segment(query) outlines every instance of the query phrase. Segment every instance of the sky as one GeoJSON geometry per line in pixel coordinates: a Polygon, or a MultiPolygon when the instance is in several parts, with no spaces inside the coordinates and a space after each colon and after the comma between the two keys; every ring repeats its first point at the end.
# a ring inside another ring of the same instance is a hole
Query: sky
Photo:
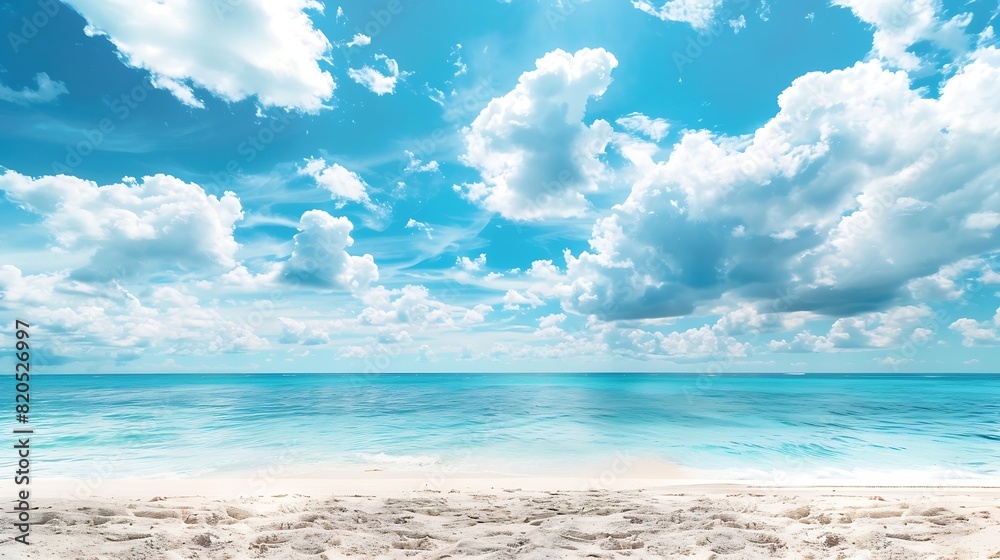
{"type": "Polygon", "coordinates": [[[994,32],[1000,10],[997,0],[477,0],[358,0],[342,4],[309,0],[27,0],[0,3],[0,279],[0,347],[13,347],[14,319],[30,322],[35,365],[51,372],[547,372],[551,371],[754,372],[995,372],[1000,330],[1000,57],[994,32]]]}

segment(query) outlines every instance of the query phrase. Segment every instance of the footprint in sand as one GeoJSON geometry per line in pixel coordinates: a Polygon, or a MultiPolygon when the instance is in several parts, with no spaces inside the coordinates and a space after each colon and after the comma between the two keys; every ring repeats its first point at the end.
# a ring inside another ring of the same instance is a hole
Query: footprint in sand
{"type": "Polygon", "coordinates": [[[603,540],[600,544],[600,548],[606,550],[631,550],[643,548],[646,545],[639,539],[637,535],[633,535],[623,538],[615,538],[609,537],[603,540]]]}
{"type": "Polygon", "coordinates": [[[432,540],[426,537],[421,539],[397,541],[392,543],[392,548],[403,550],[433,550],[435,546],[432,540]]]}
{"type": "Polygon", "coordinates": [[[124,542],[133,540],[137,540],[152,537],[152,534],[148,533],[127,533],[125,534],[110,534],[105,536],[106,540],[114,542],[124,542]]]}
{"type": "Polygon", "coordinates": [[[192,540],[193,543],[204,548],[207,548],[211,546],[213,542],[213,538],[211,534],[207,533],[203,533],[195,536],[192,540]]]}
{"type": "Polygon", "coordinates": [[[138,517],[158,519],[168,519],[180,517],[178,512],[175,510],[170,510],[162,509],[160,510],[139,510],[133,511],[133,516],[138,517]]]}
{"type": "Polygon", "coordinates": [[[251,511],[246,509],[233,506],[227,506],[225,510],[228,516],[234,519],[238,520],[242,520],[250,518],[256,515],[251,511]]]}

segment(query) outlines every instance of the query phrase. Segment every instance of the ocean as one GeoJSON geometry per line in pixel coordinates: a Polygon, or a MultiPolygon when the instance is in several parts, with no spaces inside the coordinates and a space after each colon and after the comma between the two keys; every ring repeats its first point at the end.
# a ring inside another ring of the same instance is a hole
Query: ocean
{"type": "Polygon", "coordinates": [[[496,374],[287,374],[224,374],[66,375],[46,374],[31,376],[32,469],[40,478],[148,478],[213,476],[261,470],[278,475],[365,470],[451,472],[515,475],[592,474],[648,458],[681,468],[697,478],[784,484],[845,480],[942,485],[980,484],[983,479],[1000,479],[1000,375],[862,375],[496,374]]]}

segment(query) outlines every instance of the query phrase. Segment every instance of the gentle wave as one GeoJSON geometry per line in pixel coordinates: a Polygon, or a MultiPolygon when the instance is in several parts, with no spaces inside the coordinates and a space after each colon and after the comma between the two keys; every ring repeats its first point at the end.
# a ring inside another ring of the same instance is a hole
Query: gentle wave
{"type": "Polygon", "coordinates": [[[437,456],[421,456],[391,455],[381,452],[376,454],[368,453],[358,453],[357,457],[360,462],[366,465],[375,466],[382,466],[386,465],[399,466],[426,467],[441,464],[441,458],[437,456]]]}

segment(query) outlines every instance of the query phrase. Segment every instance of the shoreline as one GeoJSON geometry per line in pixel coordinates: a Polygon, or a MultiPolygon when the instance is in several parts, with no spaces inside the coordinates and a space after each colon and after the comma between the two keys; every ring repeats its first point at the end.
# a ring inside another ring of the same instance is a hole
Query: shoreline
{"type": "MultiPolygon", "coordinates": [[[[606,468],[571,468],[562,473],[548,471],[529,474],[489,471],[459,471],[446,464],[434,469],[393,469],[371,465],[349,469],[329,469],[314,465],[277,465],[262,468],[220,472],[199,476],[113,476],[113,472],[96,472],[90,477],[47,477],[37,474],[32,477],[32,495],[48,498],[85,498],[127,494],[141,497],[149,489],[164,485],[191,493],[224,497],[264,495],[275,489],[301,493],[303,489],[321,489],[328,492],[339,492],[350,487],[383,488],[399,491],[438,490],[479,490],[502,486],[544,491],[607,490],[612,491],[720,487],[777,490],[801,488],[927,490],[1000,491],[1000,477],[957,477],[946,471],[935,473],[923,471],[866,471],[860,476],[817,476],[783,472],[749,478],[727,478],[724,471],[697,471],[678,467],[660,460],[638,460],[624,467],[610,462],[606,468]]],[[[14,495],[13,481],[0,480],[0,496],[14,495]]]]}
{"type": "MultiPolygon", "coordinates": [[[[75,478],[37,479],[31,484],[31,495],[44,500],[61,500],[123,497],[138,498],[160,496],[167,488],[172,493],[194,494],[215,498],[230,498],[264,496],[276,493],[323,493],[340,495],[362,489],[370,493],[431,492],[507,490],[576,492],[599,491],[659,491],[705,493],[728,491],[762,491],[784,493],[799,491],[846,491],[850,493],[873,491],[889,491],[907,493],[930,492],[942,494],[996,493],[1000,504],[1000,481],[992,481],[988,484],[945,485],[854,483],[784,484],[780,485],[728,480],[698,479],[672,479],[623,477],[605,484],[592,477],[512,476],[485,476],[480,473],[451,474],[445,480],[411,473],[383,471],[382,472],[340,473],[336,476],[308,477],[277,477],[257,480],[244,477],[79,479],[75,478]]],[[[15,486],[5,481],[0,486],[0,495],[13,494],[15,486]]]]}

